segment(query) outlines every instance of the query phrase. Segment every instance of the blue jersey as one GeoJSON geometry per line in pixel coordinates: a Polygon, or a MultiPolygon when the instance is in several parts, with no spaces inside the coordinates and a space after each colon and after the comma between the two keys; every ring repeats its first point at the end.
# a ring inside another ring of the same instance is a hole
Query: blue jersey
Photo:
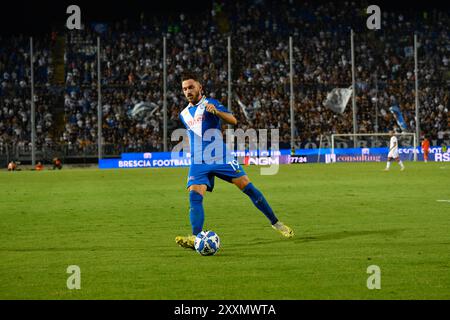
{"type": "Polygon", "coordinates": [[[226,163],[231,154],[227,151],[224,138],[221,133],[221,119],[212,113],[206,111],[206,105],[211,104],[215,106],[218,111],[230,113],[219,101],[209,98],[204,97],[195,105],[190,104],[180,112],[180,119],[186,128],[190,139],[191,161],[198,164],[203,163],[226,163]]]}

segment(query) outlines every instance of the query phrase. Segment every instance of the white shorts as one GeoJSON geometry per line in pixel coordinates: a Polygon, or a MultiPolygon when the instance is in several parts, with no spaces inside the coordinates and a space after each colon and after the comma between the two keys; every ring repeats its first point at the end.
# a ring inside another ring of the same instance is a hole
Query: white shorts
{"type": "Polygon", "coordinates": [[[388,155],[388,158],[394,158],[394,159],[399,157],[399,153],[398,150],[392,150],[394,151],[390,151],[388,155]]]}

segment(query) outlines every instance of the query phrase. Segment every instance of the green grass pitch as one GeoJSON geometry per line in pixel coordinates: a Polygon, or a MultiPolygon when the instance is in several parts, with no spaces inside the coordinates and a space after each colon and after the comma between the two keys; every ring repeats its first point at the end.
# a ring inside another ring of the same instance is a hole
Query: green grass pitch
{"type": "Polygon", "coordinates": [[[407,163],[403,173],[395,162],[389,172],[382,172],[385,163],[346,164],[316,164],[281,166],[278,175],[262,176],[258,167],[245,167],[249,177],[264,194],[280,219],[295,229],[296,237],[290,240],[283,239],[271,228],[266,219],[236,187],[217,179],[214,193],[208,193],[204,201],[206,217],[205,228],[213,230],[221,236],[222,248],[216,256],[203,257],[193,251],[178,247],[174,241],[175,236],[189,234],[188,195],[185,189],[187,168],[170,169],[87,170],[79,169],[37,172],[0,172],[0,299],[450,299],[450,202],[436,200],[450,200],[450,166],[440,163],[407,163]],[[68,265],[78,265],[81,270],[81,290],[69,290],[66,285],[68,265]],[[366,270],[372,264],[381,268],[381,289],[369,290],[366,285],[369,275],[366,270]]]}

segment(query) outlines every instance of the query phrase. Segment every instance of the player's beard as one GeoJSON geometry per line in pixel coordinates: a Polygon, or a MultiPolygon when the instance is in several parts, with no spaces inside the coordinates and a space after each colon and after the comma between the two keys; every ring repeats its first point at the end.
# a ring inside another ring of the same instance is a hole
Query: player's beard
{"type": "Polygon", "coordinates": [[[201,96],[201,91],[198,92],[194,95],[193,93],[191,98],[188,97],[189,100],[190,98],[190,103],[194,105],[198,103],[200,101],[202,94],[201,96]]]}

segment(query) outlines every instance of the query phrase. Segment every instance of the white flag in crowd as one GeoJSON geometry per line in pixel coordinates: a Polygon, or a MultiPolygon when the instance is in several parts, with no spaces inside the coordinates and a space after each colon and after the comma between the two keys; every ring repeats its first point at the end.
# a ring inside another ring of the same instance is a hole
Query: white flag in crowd
{"type": "Polygon", "coordinates": [[[352,89],[348,88],[336,88],[327,94],[327,98],[326,99],[323,103],[324,106],[333,111],[339,113],[343,113],[352,93],[352,89]]]}
{"type": "Polygon", "coordinates": [[[130,112],[131,116],[136,117],[152,116],[155,112],[155,111],[159,109],[158,105],[152,102],[148,103],[144,102],[140,102],[140,103],[135,104],[133,108],[130,112]]]}
{"type": "Polygon", "coordinates": [[[236,100],[238,104],[243,112],[245,117],[246,117],[247,120],[250,120],[249,113],[248,115],[247,108],[237,96],[236,99],[236,100]]]}

